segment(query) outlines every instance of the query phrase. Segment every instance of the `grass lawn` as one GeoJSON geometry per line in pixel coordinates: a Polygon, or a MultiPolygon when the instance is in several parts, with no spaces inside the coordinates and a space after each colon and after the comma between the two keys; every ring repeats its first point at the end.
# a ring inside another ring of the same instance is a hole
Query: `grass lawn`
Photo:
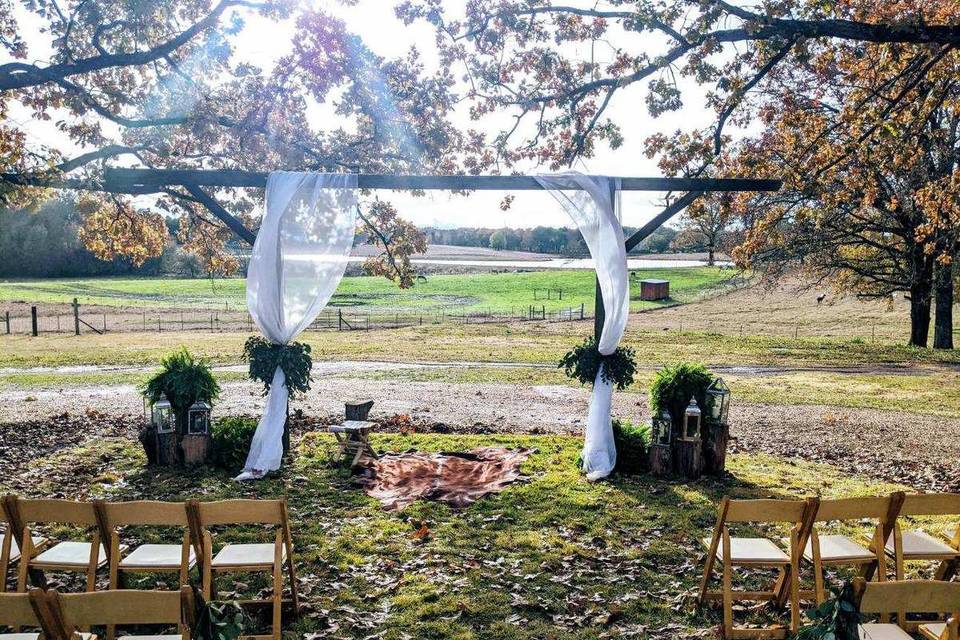
{"type": "MultiPolygon", "coordinates": [[[[565,352],[592,332],[592,321],[554,323],[531,322],[476,324],[452,323],[366,331],[335,331],[307,332],[299,339],[312,345],[314,360],[352,360],[466,362],[513,362],[555,364],[565,352]]],[[[913,348],[900,344],[841,338],[801,338],[758,336],[733,336],[702,332],[657,331],[629,326],[621,344],[635,348],[640,364],[657,365],[684,360],[700,361],[713,365],[749,366],[753,365],[818,366],[960,364],[960,350],[940,351],[913,348]]],[[[188,332],[86,334],[80,337],[63,334],[42,334],[38,339],[23,335],[0,336],[0,367],[99,365],[152,365],[170,351],[184,344],[194,353],[218,364],[241,363],[245,333],[188,332]]]]}
{"type": "MultiPolygon", "coordinates": [[[[438,307],[454,308],[457,313],[477,311],[520,312],[531,305],[551,311],[584,305],[587,314],[593,311],[595,274],[589,270],[547,270],[535,272],[430,276],[411,289],[402,290],[382,277],[348,277],[343,279],[330,304],[334,306],[357,306],[396,310],[419,310],[438,307]],[[546,289],[551,289],[551,299],[546,299],[546,289]]],[[[82,305],[99,305],[113,307],[245,309],[245,280],[240,278],[215,280],[162,278],[92,278],[0,281],[0,302],[69,303],[76,297],[82,305]]],[[[731,271],[718,268],[698,267],[642,270],[642,277],[667,279],[671,281],[671,300],[656,302],[632,301],[632,309],[638,310],[691,301],[721,287],[733,276],[731,271]]],[[[639,296],[636,284],[633,295],[639,296]]]]}
{"type": "MultiPolygon", "coordinates": [[[[373,442],[379,450],[460,450],[489,445],[537,448],[523,469],[530,479],[458,512],[437,503],[420,502],[399,513],[388,513],[352,485],[348,477],[329,465],[330,436],[311,432],[299,440],[295,458],[279,477],[252,484],[236,484],[226,472],[146,469],[139,445],[123,438],[103,438],[31,463],[32,472],[5,478],[6,489],[26,494],[121,499],[165,499],[287,496],[290,503],[302,591],[307,604],[304,617],[286,627],[289,637],[518,639],[553,638],[559,640],[613,637],[690,638],[718,624],[720,617],[716,610],[697,610],[692,599],[701,569],[698,538],[707,535],[715,518],[715,502],[725,494],[742,497],[850,496],[887,493],[897,487],[847,476],[835,467],[762,456],[734,455],[729,461],[730,478],[683,484],[642,476],[589,484],[577,471],[580,439],[557,436],[505,436],[379,435],[373,442]],[[412,534],[422,525],[431,532],[425,539],[412,534]]],[[[221,536],[248,541],[259,534],[253,529],[239,529],[221,536]]],[[[741,614],[756,622],[769,616],[764,611],[741,614]]],[[[779,529],[760,532],[777,536],[779,529]]],[[[254,591],[259,583],[246,581],[254,591]]]]}

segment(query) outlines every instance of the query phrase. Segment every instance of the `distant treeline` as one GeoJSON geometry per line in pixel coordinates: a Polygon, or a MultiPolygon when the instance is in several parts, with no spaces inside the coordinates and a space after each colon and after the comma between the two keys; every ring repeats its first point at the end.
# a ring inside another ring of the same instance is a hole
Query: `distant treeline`
{"type": "MultiPolygon", "coordinates": [[[[491,248],[497,250],[511,250],[564,255],[585,255],[589,252],[578,229],[538,226],[531,228],[522,229],[502,228],[466,228],[444,229],[428,227],[424,229],[430,243],[459,246],[491,248]]],[[[670,246],[678,231],[668,226],[662,226],[636,248],[633,253],[660,253],[670,251],[670,246]]],[[[625,227],[624,232],[627,238],[638,229],[637,228],[625,227]]]]}
{"type": "MultiPolygon", "coordinates": [[[[204,275],[196,258],[181,252],[174,242],[169,242],[161,256],[147,260],[140,268],[120,259],[109,261],[100,260],[85,248],[77,235],[83,222],[70,199],[55,199],[46,202],[35,212],[0,208],[0,277],[78,277],[132,275],[152,276],[170,274],[197,277],[204,275]]],[[[171,238],[176,234],[177,220],[167,220],[171,238]]]]}

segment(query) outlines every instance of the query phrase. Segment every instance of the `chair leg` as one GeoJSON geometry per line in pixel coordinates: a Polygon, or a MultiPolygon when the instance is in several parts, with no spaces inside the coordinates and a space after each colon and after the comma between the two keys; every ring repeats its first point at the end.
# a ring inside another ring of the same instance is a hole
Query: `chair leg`
{"type": "Polygon", "coordinates": [[[731,554],[729,533],[724,527],[722,540],[723,548],[722,575],[723,632],[724,637],[728,639],[732,638],[733,634],[733,604],[731,554]]]}
{"type": "Polygon", "coordinates": [[[278,531],[276,536],[275,547],[275,553],[273,569],[273,607],[272,630],[272,637],[276,640],[280,640],[282,629],[282,604],[283,560],[282,556],[284,543],[282,531],[278,531]]]}
{"type": "Polygon", "coordinates": [[[292,606],[294,619],[299,618],[300,607],[299,602],[298,588],[294,563],[292,555],[292,549],[288,549],[287,567],[290,584],[292,606]]]}
{"type": "Polygon", "coordinates": [[[7,581],[9,573],[9,559],[11,554],[12,542],[12,534],[10,529],[6,529],[0,543],[0,593],[6,592],[7,588],[7,581]]]}
{"type": "Polygon", "coordinates": [[[789,581],[790,579],[790,594],[791,632],[795,634],[799,628],[800,617],[799,604],[799,550],[798,534],[795,529],[792,534],[791,543],[791,563],[789,581]]]}

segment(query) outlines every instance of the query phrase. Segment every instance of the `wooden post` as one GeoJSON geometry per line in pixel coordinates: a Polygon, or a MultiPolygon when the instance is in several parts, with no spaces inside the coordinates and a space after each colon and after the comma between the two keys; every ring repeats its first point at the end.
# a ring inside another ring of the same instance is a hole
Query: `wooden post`
{"type": "Polygon", "coordinates": [[[342,309],[338,309],[338,331],[342,331],[343,320],[342,315],[342,309]]]}
{"type": "Polygon", "coordinates": [[[672,454],[670,445],[662,445],[652,444],[649,448],[648,457],[649,455],[649,467],[652,474],[658,476],[668,476],[672,474],[672,454]]]}
{"type": "Polygon", "coordinates": [[[32,337],[38,337],[38,325],[37,306],[31,306],[32,337]]]}
{"type": "Polygon", "coordinates": [[[10,314],[8,309],[6,312],[5,310],[5,318],[6,334],[10,334],[11,332],[10,319],[10,314]]]}
{"type": "Polygon", "coordinates": [[[80,336],[79,307],[78,298],[74,298],[72,304],[74,317],[74,321],[75,335],[80,336]]]}

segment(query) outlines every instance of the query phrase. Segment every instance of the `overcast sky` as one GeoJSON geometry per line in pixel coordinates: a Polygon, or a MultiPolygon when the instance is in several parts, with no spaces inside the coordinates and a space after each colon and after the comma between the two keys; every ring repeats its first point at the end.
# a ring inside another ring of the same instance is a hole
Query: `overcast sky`
{"type": "MultiPolygon", "coordinates": [[[[658,130],[669,134],[679,128],[687,130],[709,124],[711,115],[704,107],[704,92],[691,82],[683,85],[684,110],[653,119],[647,113],[644,101],[645,82],[620,91],[607,111],[623,130],[625,144],[615,152],[601,145],[595,157],[588,160],[579,169],[589,173],[623,176],[656,176],[660,173],[654,162],[643,155],[643,140],[658,130]]],[[[504,213],[499,206],[504,193],[479,192],[466,197],[431,191],[428,196],[414,198],[401,193],[383,194],[398,205],[403,215],[419,225],[495,227],[499,226],[572,225],[546,193],[519,192],[511,209],[504,213]]],[[[412,46],[417,46],[428,65],[436,64],[433,29],[423,22],[407,28],[395,17],[390,0],[360,0],[356,6],[346,7],[333,0],[314,0],[315,5],[342,18],[350,30],[359,35],[372,50],[385,57],[400,57],[412,46]]],[[[287,53],[291,47],[292,21],[278,23],[247,14],[245,27],[235,40],[237,56],[263,67],[287,53]]],[[[663,193],[630,193],[623,196],[623,224],[639,226],[657,212],[663,193]]],[[[33,142],[55,143],[60,137],[51,124],[32,121],[23,110],[15,110],[12,118],[27,124],[33,142]]],[[[44,60],[44,38],[36,32],[36,21],[23,15],[31,47],[30,60],[44,60]]],[[[631,47],[648,47],[652,50],[661,50],[654,38],[634,35],[635,40],[618,44],[631,47]]],[[[321,106],[311,114],[318,129],[325,128],[324,120],[334,117],[321,106]]],[[[595,3],[574,0],[569,4],[589,6],[595,3]]],[[[462,6],[462,0],[450,0],[452,7],[462,6]]],[[[464,115],[462,122],[476,127],[464,115]]]]}

